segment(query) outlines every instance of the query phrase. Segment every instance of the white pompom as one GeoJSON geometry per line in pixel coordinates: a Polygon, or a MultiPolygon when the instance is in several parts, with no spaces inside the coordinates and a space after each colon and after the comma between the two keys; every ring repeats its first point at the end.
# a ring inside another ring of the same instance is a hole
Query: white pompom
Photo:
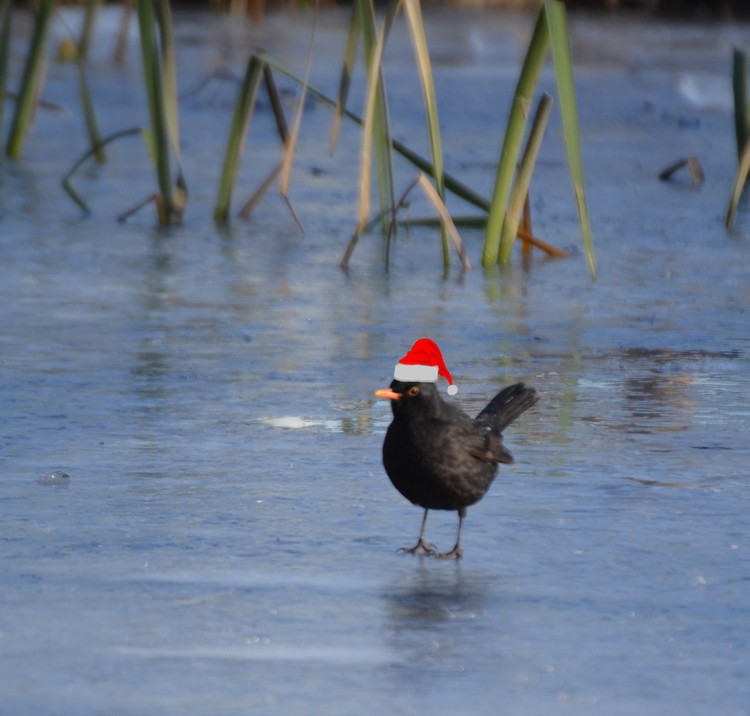
{"type": "Polygon", "coordinates": [[[449,385],[447,389],[447,393],[452,396],[458,393],[458,389],[455,385],[451,384],[452,385],[449,385]]]}

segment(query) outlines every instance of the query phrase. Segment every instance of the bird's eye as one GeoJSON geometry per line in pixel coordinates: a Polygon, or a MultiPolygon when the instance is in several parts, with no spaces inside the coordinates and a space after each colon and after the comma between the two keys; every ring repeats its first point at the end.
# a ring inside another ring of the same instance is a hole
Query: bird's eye
{"type": "Polygon", "coordinates": [[[411,386],[407,391],[407,395],[411,397],[416,397],[420,392],[420,387],[418,386],[411,386]]]}

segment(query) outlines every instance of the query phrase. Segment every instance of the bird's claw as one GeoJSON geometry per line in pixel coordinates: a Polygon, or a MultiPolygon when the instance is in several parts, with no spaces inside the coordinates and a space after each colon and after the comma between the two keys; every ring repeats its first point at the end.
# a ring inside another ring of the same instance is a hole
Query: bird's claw
{"type": "Polygon", "coordinates": [[[439,559],[455,559],[457,560],[462,558],[462,550],[457,544],[450,552],[440,553],[433,553],[433,556],[439,559]]]}
{"type": "Polygon", "coordinates": [[[439,553],[434,545],[430,545],[421,537],[417,544],[409,548],[406,547],[400,548],[399,552],[410,554],[415,554],[421,551],[424,555],[444,560],[453,559],[462,559],[462,550],[458,544],[449,552],[439,553]]]}
{"type": "Polygon", "coordinates": [[[421,550],[428,556],[437,556],[438,554],[436,548],[428,543],[421,537],[415,546],[408,548],[406,547],[400,548],[399,552],[402,552],[408,554],[415,554],[421,550]]]}

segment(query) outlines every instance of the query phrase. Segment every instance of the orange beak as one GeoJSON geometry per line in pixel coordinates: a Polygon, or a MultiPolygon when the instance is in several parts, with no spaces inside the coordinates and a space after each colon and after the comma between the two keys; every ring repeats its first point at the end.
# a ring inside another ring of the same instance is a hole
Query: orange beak
{"type": "Polygon", "coordinates": [[[392,400],[400,400],[402,396],[398,393],[389,388],[386,388],[375,391],[374,395],[380,398],[384,398],[392,400]]]}

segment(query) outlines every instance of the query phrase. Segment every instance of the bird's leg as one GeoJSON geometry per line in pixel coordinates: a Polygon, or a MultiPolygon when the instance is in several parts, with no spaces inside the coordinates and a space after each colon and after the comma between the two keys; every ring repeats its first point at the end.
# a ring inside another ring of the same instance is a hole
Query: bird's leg
{"type": "Polygon", "coordinates": [[[428,509],[425,509],[422,521],[418,540],[415,546],[410,548],[401,548],[399,551],[406,553],[414,554],[421,549],[428,555],[434,555],[436,552],[435,548],[428,544],[424,538],[424,533],[427,519],[428,509]]]}
{"type": "Polygon", "coordinates": [[[461,530],[466,513],[466,509],[462,507],[458,509],[459,520],[456,543],[452,550],[450,552],[434,554],[435,557],[442,559],[460,559],[462,556],[462,551],[460,547],[460,542],[461,530]]]}

